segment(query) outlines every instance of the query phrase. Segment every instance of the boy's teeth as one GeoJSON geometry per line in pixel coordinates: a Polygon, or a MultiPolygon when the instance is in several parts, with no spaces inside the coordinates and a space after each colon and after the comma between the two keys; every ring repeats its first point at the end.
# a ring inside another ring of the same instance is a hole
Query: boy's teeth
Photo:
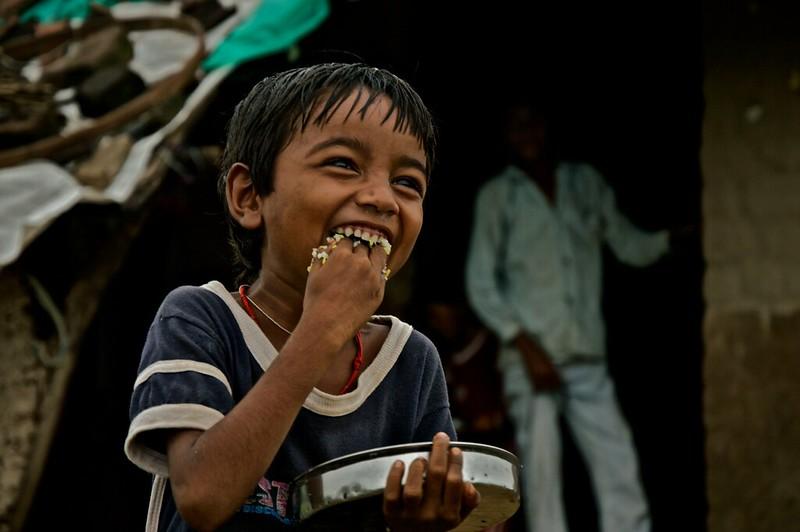
{"type": "Polygon", "coordinates": [[[328,243],[334,243],[330,241],[338,242],[345,237],[354,237],[363,241],[364,244],[369,244],[372,248],[376,244],[382,246],[388,255],[391,249],[391,245],[386,238],[377,233],[372,233],[368,230],[359,228],[354,228],[351,226],[340,226],[334,229],[332,237],[328,237],[328,243]]]}

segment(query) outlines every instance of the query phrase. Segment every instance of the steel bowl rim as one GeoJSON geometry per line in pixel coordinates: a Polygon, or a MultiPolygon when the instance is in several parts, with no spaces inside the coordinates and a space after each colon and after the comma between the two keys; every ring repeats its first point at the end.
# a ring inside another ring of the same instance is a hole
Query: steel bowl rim
{"type": "MultiPolygon", "coordinates": [[[[360,451],[329,460],[317,465],[296,477],[292,483],[298,484],[309,478],[313,477],[366,460],[388,456],[430,451],[433,446],[433,442],[413,442],[411,443],[393,445],[360,451]]],[[[453,441],[449,443],[449,448],[456,447],[465,452],[477,452],[497,457],[511,462],[516,468],[520,467],[518,458],[512,453],[499,447],[481,443],[453,441]]]]}

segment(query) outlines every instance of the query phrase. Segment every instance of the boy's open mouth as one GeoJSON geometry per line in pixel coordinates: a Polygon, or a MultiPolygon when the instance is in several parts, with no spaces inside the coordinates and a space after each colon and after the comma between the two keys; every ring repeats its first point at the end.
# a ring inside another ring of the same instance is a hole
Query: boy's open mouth
{"type": "Polygon", "coordinates": [[[337,227],[331,231],[329,237],[338,241],[343,238],[347,238],[353,241],[355,245],[364,244],[373,247],[377,244],[381,246],[388,257],[390,254],[392,246],[388,239],[381,232],[371,229],[348,225],[337,227]]]}

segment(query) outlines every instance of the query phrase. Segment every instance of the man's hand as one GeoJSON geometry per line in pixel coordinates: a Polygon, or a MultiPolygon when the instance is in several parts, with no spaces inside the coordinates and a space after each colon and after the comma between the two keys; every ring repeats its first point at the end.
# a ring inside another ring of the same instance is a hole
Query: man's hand
{"type": "Polygon", "coordinates": [[[536,340],[524,333],[520,333],[514,340],[514,344],[520,352],[526,367],[535,392],[544,392],[556,390],[561,386],[561,380],[556,368],[545,351],[536,340]]]}
{"type": "Polygon", "coordinates": [[[410,464],[405,486],[402,482],[405,466],[402,461],[397,461],[388,474],[384,496],[383,510],[387,525],[392,532],[407,530],[415,532],[444,531],[457,527],[480,502],[480,494],[471,483],[463,481],[462,475],[463,455],[459,448],[449,448],[450,440],[446,434],[438,433],[433,440],[433,446],[428,460],[419,457],[410,464]]]}

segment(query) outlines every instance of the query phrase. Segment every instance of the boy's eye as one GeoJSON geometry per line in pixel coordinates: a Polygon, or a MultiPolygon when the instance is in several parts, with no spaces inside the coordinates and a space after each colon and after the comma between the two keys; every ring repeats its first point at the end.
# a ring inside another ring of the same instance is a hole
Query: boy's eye
{"type": "Polygon", "coordinates": [[[356,165],[351,159],[343,157],[334,157],[336,158],[331,158],[325,161],[324,166],[330,166],[350,170],[356,170],[356,165]]]}
{"type": "Polygon", "coordinates": [[[393,180],[393,183],[398,184],[402,186],[410,188],[416,191],[420,196],[424,196],[424,187],[422,183],[417,179],[412,177],[403,176],[397,178],[393,180]]]}

